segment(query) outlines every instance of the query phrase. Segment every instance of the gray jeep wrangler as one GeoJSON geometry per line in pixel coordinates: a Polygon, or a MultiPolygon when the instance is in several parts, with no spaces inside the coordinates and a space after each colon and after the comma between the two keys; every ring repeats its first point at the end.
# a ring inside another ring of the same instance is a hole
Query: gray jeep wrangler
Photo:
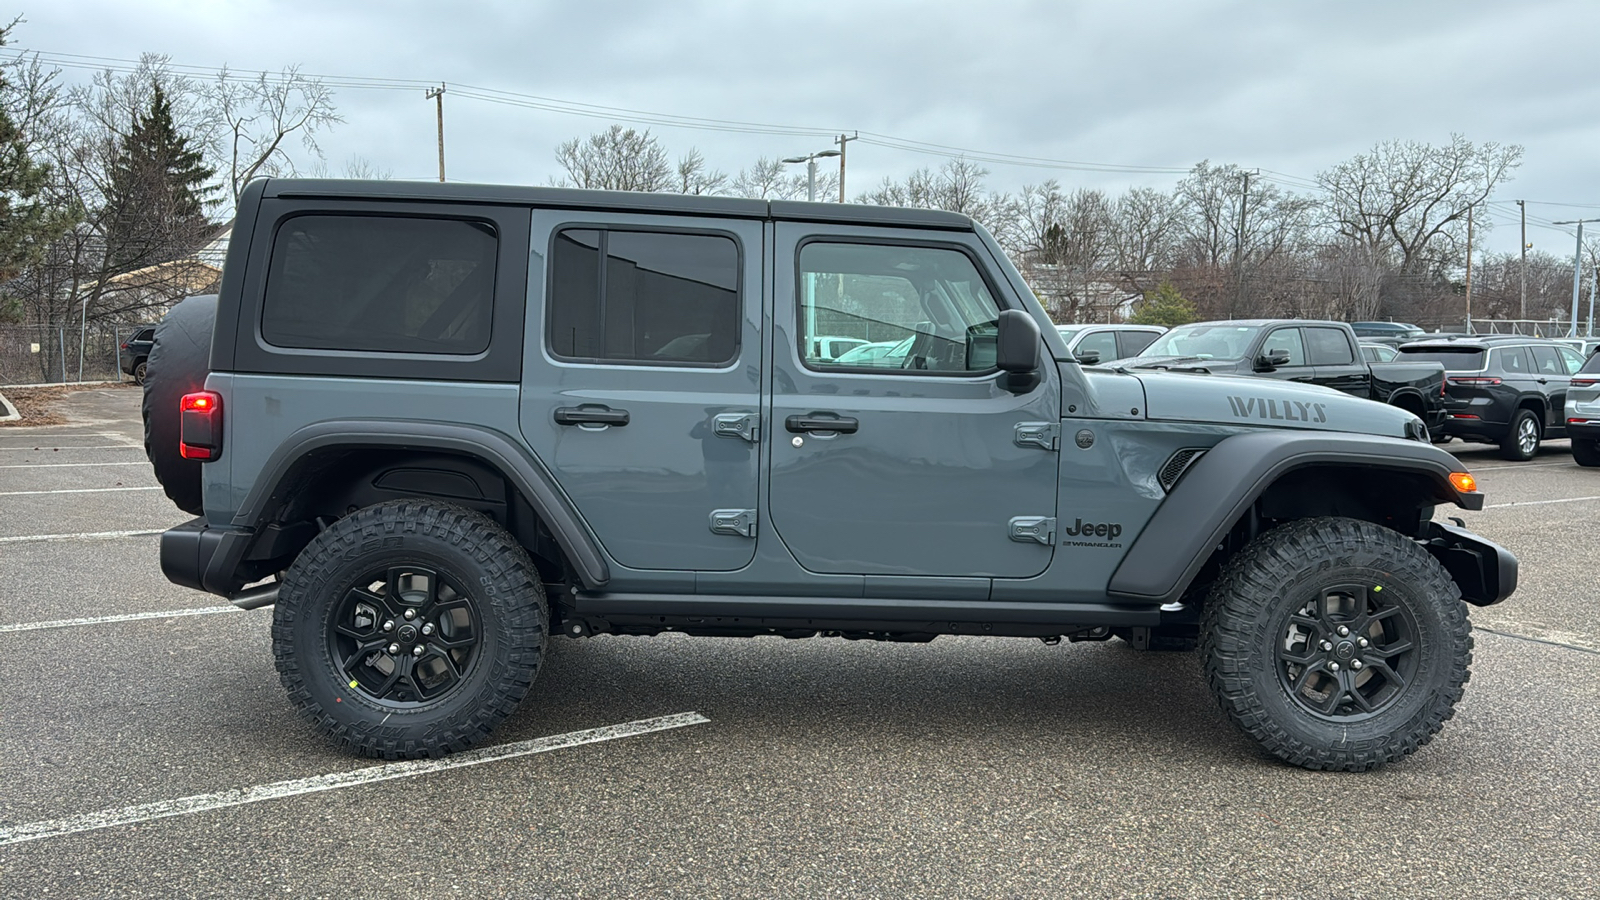
{"type": "Polygon", "coordinates": [[[160,562],[169,579],[251,608],[275,603],[272,648],[288,696],[309,723],[356,752],[393,759],[444,754],[481,741],[528,694],[551,636],[687,634],[927,641],[940,634],[1125,641],[1140,649],[1200,649],[1206,676],[1227,715],[1267,751],[1306,768],[1365,770],[1415,751],[1449,718],[1467,680],[1472,643],[1464,605],[1500,602],[1515,588],[1516,560],[1502,548],[1433,517],[1437,505],[1482,508],[1470,475],[1405,411],[1318,387],[1241,378],[1084,367],[1076,361],[994,239],[968,217],[944,212],[774,201],[444,184],[260,180],[242,195],[219,296],[187,299],[157,329],[145,399],[147,451],[171,499],[199,517],[163,535],[160,562]],[[849,354],[822,354],[822,335],[860,341],[849,354]]]}

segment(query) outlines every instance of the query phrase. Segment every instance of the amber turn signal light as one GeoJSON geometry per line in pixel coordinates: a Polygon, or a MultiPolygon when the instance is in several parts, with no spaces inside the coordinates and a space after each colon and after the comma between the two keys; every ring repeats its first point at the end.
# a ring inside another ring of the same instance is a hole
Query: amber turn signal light
{"type": "Polygon", "coordinates": [[[1449,480],[1454,487],[1459,491],[1465,493],[1476,492],[1476,480],[1471,474],[1463,472],[1456,472],[1449,475],[1449,480]]]}

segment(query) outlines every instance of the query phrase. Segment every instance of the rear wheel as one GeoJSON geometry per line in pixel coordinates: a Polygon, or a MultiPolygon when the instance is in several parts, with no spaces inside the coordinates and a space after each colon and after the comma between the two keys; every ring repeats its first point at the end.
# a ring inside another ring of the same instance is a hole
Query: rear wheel
{"type": "Polygon", "coordinates": [[[334,523],[309,544],[285,574],[274,612],[273,650],[281,680],[298,712],[324,734],[360,754],[391,759],[437,756],[468,747],[486,737],[525,697],[540,667],[547,630],[545,598],[535,568],[524,550],[498,525],[479,513],[445,503],[404,499],[368,507],[334,523]]]}
{"type": "Polygon", "coordinates": [[[1577,464],[1584,467],[1600,467],[1600,439],[1572,438],[1571,446],[1574,459],[1577,464]]]}
{"type": "Polygon", "coordinates": [[[142,385],[146,382],[148,364],[145,359],[139,359],[135,365],[132,373],[135,383],[142,385]]]}
{"type": "Polygon", "coordinates": [[[1228,717],[1267,751],[1290,763],[1311,769],[1366,770],[1403,757],[1429,741],[1452,715],[1469,675],[1472,640],[1458,589],[1442,566],[1416,542],[1375,524],[1340,518],[1317,518],[1291,523],[1265,533],[1240,552],[1211,591],[1201,646],[1208,680],[1228,717]]]}
{"type": "Polygon", "coordinates": [[[1502,458],[1514,461],[1524,461],[1532,459],[1537,453],[1540,440],[1540,427],[1538,418],[1532,410],[1520,408],[1513,416],[1506,434],[1500,444],[1502,458]]]}

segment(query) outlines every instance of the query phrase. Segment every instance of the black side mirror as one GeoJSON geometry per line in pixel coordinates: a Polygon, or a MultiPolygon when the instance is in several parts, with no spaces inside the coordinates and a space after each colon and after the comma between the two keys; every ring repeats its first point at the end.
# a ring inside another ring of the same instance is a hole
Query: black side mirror
{"type": "Polygon", "coordinates": [[[1003,380],[1005,388],[1014,393],[1028,393],[1040,383],[1040,346],[1041,334],[1038,325],[1028,313],[1020,310],[1005,310],[1000,312],[997,324],[996,353],[996,366],[1005,373],[1003,380]]]}
{"type": "Polygon", "coordinates": [[[1258,367],[1268,369],[1288,365],[1290,361],[1289,351],[1282,349],[1268,349],[1258,359],[1258,367]]]}
{"type": "Polygon", "coordinates": [[[1099,351],[1093,349],[1075,352],[1075,359],[1082,365],[1097,365],[1101,360],[1101,355],[1099,351]]]}

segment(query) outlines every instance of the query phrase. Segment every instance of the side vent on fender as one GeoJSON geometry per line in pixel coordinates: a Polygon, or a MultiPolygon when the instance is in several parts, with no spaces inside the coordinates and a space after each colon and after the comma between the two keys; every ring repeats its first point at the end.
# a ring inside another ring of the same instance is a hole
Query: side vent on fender
{"type": "Polygon", "coordinates": [[[1206,448],[1184,448],[1176,451],[1162,467],[1159,471],[1157,477],[1158,482],[1164,491],[1170,491],[1192,464],[1206,452],[1206,448]]]}

